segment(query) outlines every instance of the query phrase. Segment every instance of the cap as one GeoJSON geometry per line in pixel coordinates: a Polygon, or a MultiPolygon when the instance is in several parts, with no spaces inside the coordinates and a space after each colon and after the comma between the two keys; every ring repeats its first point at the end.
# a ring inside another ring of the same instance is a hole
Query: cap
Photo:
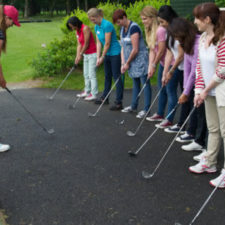
{"type": "Polygon", "coordinates": [[[18,20],[18,11],[14,6],[10,5],[5,5],[4,8],[4,14],[12,19],[14,24],[17,26],[21,26],[18,20]]]}

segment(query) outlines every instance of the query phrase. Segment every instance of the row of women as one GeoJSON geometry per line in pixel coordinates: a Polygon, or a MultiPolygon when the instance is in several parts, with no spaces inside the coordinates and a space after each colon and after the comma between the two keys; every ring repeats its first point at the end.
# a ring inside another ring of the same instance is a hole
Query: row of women
{"type": "MultiPolygon", "coordinates": [[[[194,7],[193,14],[195,18],[193,23],[183,18],[179,18],[174,10],[168,5],[163,6],[158,10],[148,5],[139,13],[145,29],[145,40],[142,32],[138,24],[130,20],[123,9],[118,9],[112,14],[113,23],[121,27],[120,32],[120,41],[117,40],[116,32],[112,23],[104,19],[102,10],[95,8],[90,9],[87,14],[91,22],[95,24],[96,44],[90,28],[82,23],[76,16],[69,18],[67,25],[68,29],[76,31],[78,42],[75,64],[79,63],[83,57],[85,87],[83,92],[77,95],[88,101],[94,100],[96,104],[109,104],[108,95],[111,88],[112,76],[116,82],[116,97],[115,104],[109,109],[114,110],[120,110],[124,113],[137,112],[139,96],[142,84],[144,88],[144,108],[137,114],[136,118],[145,118],[149,121],[160,121],[155,127],[164,128],[166,132],[172,133],[183,132],[176,140],[180,142],[192,142],[187,145],[183,145],[182,149],[187,151],[200,150],[201,154],[193,158],[199,163],[188,168],[190,172],[199,174],[217,172],[217,157],[220,149],[221,139],[225,142],[225,22],[225,14],[213,3],[203,3],[194,7]],[[123,94],[123,86],[122,75],[127,71],[133,82],[132,99],[130,105],[123,108],[122,104],[123,94]],[[151,116],[147,115],[151,104],[151,86],[150,81],[157,69],[158,91],[158,108],[156,113],[151,116]],[[98,89],[95,69],[104,63],[105,81],[104,92],[97,99],[98,89]],[[180,105],[181,109],[178,123],[173,125],[175,110],[180,105]],[[186,131],[182,129],[190,116],[190,118],[186,131]],[[181,89],[181,94],[178,99],[177,93],[178,85],[181,89]],[[206,151],[205,142],[207,132],[208,136],[206,151]]],[[[225,188],[225,160],[224,167],[218,177],[210,181],[210,185],[225,188]]]]}

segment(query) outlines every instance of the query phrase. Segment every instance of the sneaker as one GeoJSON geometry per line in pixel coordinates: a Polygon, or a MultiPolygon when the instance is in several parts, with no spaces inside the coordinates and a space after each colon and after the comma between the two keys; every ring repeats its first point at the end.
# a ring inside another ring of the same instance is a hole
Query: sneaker
{"type": "Polygon", "coordinates": [[[95,96],[90,93],[87,97],[83,98],[85,99],[83,100],[90,101],[96,100],[96,96],[95,96]]]}
{"type": "Polygon", "coordinates": [[[191,142],[194,141],[194,136],[193,135],[189,135],[186,131],[184,134],[179,136],[179,137],[176,138],[176,141],[183,143],[187,142],[191,142]]]}
{"type": "Polygon", "coordinates": [[[222,168],[221,173],[218,177],[214,179],[209,182],[210,184],[211,185],[215,187],[221,188],[225,188],[225,169],[223,169],[222,168]]]}
{"type": "Polygon", "coordinates": [[[206,165],[206,161],[205,157],[203,157],[198,164],[197,164],[193,166],[189,167],[189,171],[193,173],[200,174],[205,173],[203,172],[210,173],[215,173],[217,170],[216,166],[214,165],[210,167],[206,165]]]}
{"type": "Polygon", "coordinates": [[[147,111],[143,110],[137,113],[139,114],[135,115],[137,116],[135,117],[140,119],[144,118],[145,114],[146,116],[146,112],[147,111]]]}
{"type": "MultiPolygon", "coordinates": [[[[104,98],[102,97],[98,98],[100,99],[96,99],[94,103],[96,104],[100,104],[98,105],[102,104],[103,100],[104,101],[104,98]]],[[[103,103],[106,104],[104,105],[109,104],[109,100],[107,98],[106,101],[103,103]]]]}
{"type": "Polygon", "coordinates": [[[82,97],[83,98],[88,96],[89,94],[86,92],[85,91],[81,92],[82,93],[75,95],[78,97],[82,97]]]}
{"type": "Polygon", "coordinates": [[[147,117],[146,120],[151,121],[162,121],[164,118],[156,113],[154,114],[152,115],[154,116],[147,117]]]}
{"type": "Polygon", "coordinates": [[[131,108],[133,107],[129,106],[128,106],[124,108],[120,111],[124,113],[134,112],[137,111],[131,108]]]}
{"type": "Polygon", "coordinates": [[[4,152],[9,150],[10,148],[11,147],[7,144],[1,144],[0,142],[0,152],[4,152]]]}
{"type": "Polygon", "coordinates": [[[111,111],[119,111],[119,110],[123,109],[123,108],[122,104],[115,104],[109,108],[111,111]]]}
{"type": "Polygon", "coordinates": [[[181,148],[182,149],[185,151],[202,151],[203,147],[203,146],[199,144],[194,141],[189,144],[187,145],[182,145],[181,148]]]}
{"type": "Polygon", "coordinates": [[[206,150],[203,150],[201,154],[200,152],[200,154],[193,157],[194,160],[199,162],[204,156],[205,158],[206,152],[206,150]]]}
{"type": "MultiPolygon", "coordinates": [[[[180,129],[180,126],[177,124],[174,125],[165,129],[164,131],[168,133],[178,133],[180,129]]],[[[184,131],[180,131],[181,134],[186,132],[184,131]]]]}
{"type": "Polygon", "coordinates": [[[164,120],[160,123],[155,125],[155,127],[162,129],[168,128],[168,127],[172,126],[172,123],[166,119],[164,120]]]}

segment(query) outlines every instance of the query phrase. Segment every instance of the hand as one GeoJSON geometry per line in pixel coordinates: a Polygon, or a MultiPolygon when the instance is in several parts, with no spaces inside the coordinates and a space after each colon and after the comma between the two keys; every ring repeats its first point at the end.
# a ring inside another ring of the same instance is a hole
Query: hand
{"type": "Polygon", "coordinates": [[[182,95],[180,96],[178,102],[179,104],[183,104],[188,101],[188,96],[184,94],[180,94],[182,95]]]}
{"type": "Polygon", "coordinates": [[[162,81],[161,79],[162,85],[162,86],[166,86],[167,82],[166,83],[167,79],[166,81],[166,76],[162,76],[162,81]]]}
{"type": "Polygon", "coordinates": [[[97,59],[96,67],[97,65],[97,67],[101,65],[103,63],[104,59],[104,57],[101,57],[97,59]]]}
{"type": "Polygon", "coordinates": [[[75,65],[78,65],[82,58],[82,56],[80,55],[78,55],[75,60],[75,65]]]}
{"type": "Polygon", "coordinates": [[[156,68],[151,66],[149,69],[148,75],[148,79],[150,79],[154,74],[156,70],[156,68]]]}
{"type": "Polygon", "coordinates": [[[200,94],[201,99],[204,100],[205,100],[208,95],[208,92],[205,88],[200,94]]]}
{"type": "Polygon", "coordinates": [[[2,88],[6,88],[6,82],[3,76],[0,76],[0,85],[2,88]]]}
{"type": "Polygon", "coordinates": [[[168,71],[167,75],[166,73],[167,83],[168,83],[171,79],[173,75],[173,72],[172,71],[168,71]]]}
{"type": "Polygon", "coordinates": [[[203,101],[200,96],[200,94],[196,94],[194,98],[194,105],[195,107],[199,107],[203,102],[203,101]]]}
{"type": "Polygon", "coordinates": [[[124,74],[125,72],[124,65],[122,65],[121,68],[121,74],[124,74]]]}

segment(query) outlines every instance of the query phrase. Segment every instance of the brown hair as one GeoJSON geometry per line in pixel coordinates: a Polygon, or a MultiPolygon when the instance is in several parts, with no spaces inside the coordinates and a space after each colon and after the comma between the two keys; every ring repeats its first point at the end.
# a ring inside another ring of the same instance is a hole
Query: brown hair
{"type": "Polygon", "coordinates": [[[119,9],[115,10],[112,17],[113,21],[113,23],[117,23],[115,22],[119,19],[123,19],[124,15],[126,18],[127,16],[126,12],[122,9],[119,9]]]}
{"type": "Polygon", "coordinates": [[[206,2],[208,3],[203,3],[196,6],[193,11],[193,15],[197,18],[201,20],[205,19],[208,16],[211,20],[211,22],[214,26],[214,36],[212,40],[212,42],[215,46],[219,40],[224,36],[225,32],[225,12],[220,11],[220,10],[215,4],[211,2],[206,2]]]}
{"type": "Polygon", "coordinates": [[[185,53],[192,55],[194,52],[194,47],[197,30],[196,26],[191,22],[183,18],[174,18],[167,28],[168,34],[172,36],[174,39],[178,39],[180,44],[183,49],[185,53]]]}
{"type": "Polygon", "coordinates": [[[6,41],[7,43],[6,35],[6,31],[7,27],[6,29],[6,24],[4,12],[4,6],[2,5],[0,5],[0,30],[1,30],[3,34],[5,39],[3,41],[2,49],[4,53],[6,50],[6,41]]]}

